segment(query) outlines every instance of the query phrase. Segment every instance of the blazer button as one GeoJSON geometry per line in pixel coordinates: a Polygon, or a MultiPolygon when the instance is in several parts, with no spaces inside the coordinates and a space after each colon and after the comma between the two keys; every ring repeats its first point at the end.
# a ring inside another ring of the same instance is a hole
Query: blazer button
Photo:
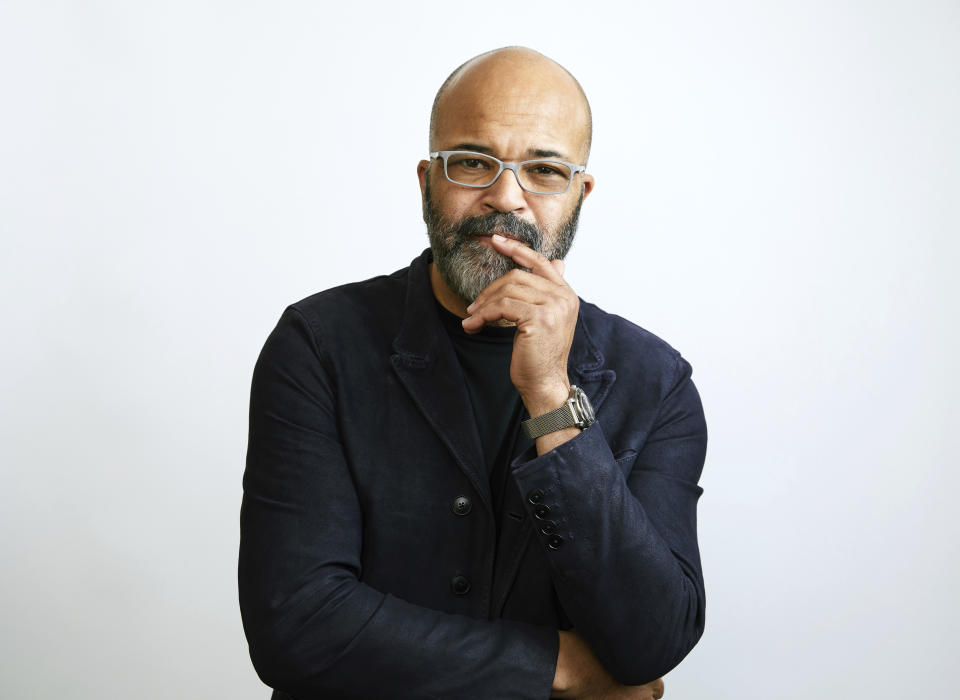
{"type": "Polygon", "coordinates": [[[550,536],[547,543],[549,548],[553,550],[557,550],[562,546],[564,541],[560,535],[553,534],[555,535],[550,536]]]}
{"type": "Polygon", "coordinates": [[[452,502],[452,509],[453,513],[459,516],[464,516],[470,513],[472,509],[472,504],[469,498],[465,496],[459,496],[452,502]]]}
{"type": "Polygon", "coordinates": [[[469,591],[471,587],[469,580],[465,576],[457,575],[451,579],[451,589],[454,594],[459,596],[466,595],[469,591]]]}
{"type": "Polygon", "coordinates": [[[543,491],[539,489],[532,489],[528,494],[528,501],[532,504],[536,504],[540,503],[543,499],[544,495],[543,491]]]}
{"type": "Polygon", "coordinates": [[[556,529],[555,524],[551,521],[546,521],[541,523],[540,532],[548,536],[554,534],[556,529]]]}
{"type": "Polygon", "coordinates": [[[534,514],[537,519],[542,520],[547,520],[549,517],[551,512],[549,506],[542,504],[537,506],[534,510],[534,514]]]}

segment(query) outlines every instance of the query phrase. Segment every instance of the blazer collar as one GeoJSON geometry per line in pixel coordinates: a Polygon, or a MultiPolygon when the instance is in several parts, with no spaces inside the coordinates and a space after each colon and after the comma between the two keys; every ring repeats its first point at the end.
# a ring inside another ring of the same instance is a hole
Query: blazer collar
{"type": "Polygon", "coordinates": [[[432,260],[432,251],[428,248],[412,261],[407,273],[406,297],[404,305],[404,314],[399,332],[393,343],[393,349],[407,362],[416,363],[429,363],[435,361],[438,350],[437,345],[441,334],[445,333],[438,316],[436,306],[437,302],[430,284],[429,265],[432,260]]]}

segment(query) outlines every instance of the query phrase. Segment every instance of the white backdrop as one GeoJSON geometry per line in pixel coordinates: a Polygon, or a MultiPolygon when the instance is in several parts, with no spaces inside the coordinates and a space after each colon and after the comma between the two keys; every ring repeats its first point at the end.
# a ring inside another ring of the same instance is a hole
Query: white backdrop
{"type": "Polygon", "coordinates": [[[414,167],[424,155],[432,94],[452,68],[476,53],[502,45],[527,44],[559,60],[579,78],[592,101],[596,131],[590,169],[598,179],[568,263],[568,279],[580,294],[666,338],[692,362],[711,430],[699,527],[708,595],[707,631],[699,646],[667,679],[667,698],[945,698],[955,687],[958,573],[957,280],[960,179],[960,6],[954,0],[657,2],[342,3],[259,1],[68,2],[0,0],[0,406],[1,695],[6,698],[267,698],[247,656],[236,599],[236,554],[250,374],[259,349],[286,304],[326,287],[400,269],[426,245],[414,167]]]}

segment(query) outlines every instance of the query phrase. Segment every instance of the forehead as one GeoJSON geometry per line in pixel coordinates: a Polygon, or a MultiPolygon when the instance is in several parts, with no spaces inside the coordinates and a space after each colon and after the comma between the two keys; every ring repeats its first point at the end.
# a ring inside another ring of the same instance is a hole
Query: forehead
{"type": "Polygon", "coordinates": [[[533,150],[554,151],[573,159],[581,158],[586,142],[587,116],[583,99],[573,81],[559,67],[494,65],[472,72],[468,71],[449,87],[438,103],[435,135],[437,148],[444,149],[463,143],[472,143],[486,146],[496,151],[495,156],[514,158],[533,150]]]}

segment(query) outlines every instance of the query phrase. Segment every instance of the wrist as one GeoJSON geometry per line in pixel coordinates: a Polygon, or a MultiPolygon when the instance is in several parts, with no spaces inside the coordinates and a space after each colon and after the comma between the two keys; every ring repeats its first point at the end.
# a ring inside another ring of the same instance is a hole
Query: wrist
{"type": "Polygon", "coordinates": [[[521,398],[531,418],[535,418],[563,406],[570,396],[570,382],[565,379],[541,387],[534,391],[521,392],[521,398]]]}

